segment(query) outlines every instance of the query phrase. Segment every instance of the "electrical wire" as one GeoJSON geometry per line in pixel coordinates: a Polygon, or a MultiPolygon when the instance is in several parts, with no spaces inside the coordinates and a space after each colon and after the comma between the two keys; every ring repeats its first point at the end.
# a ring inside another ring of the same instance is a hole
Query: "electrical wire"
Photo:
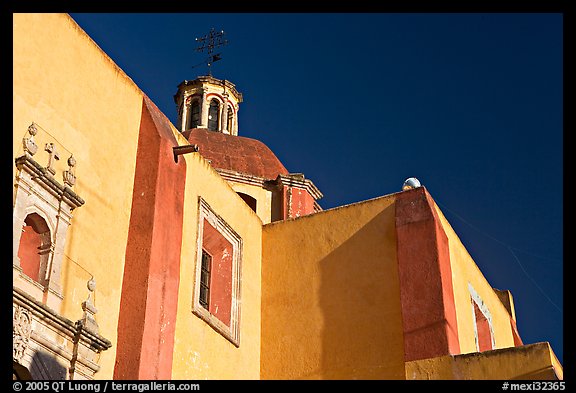
{"type": "Polygon", "coordinates": [[[507,248],[507,249],[512,255],[514,259],[526,276],[550,303],[562,314],[564,313],[559,306],[554,302],[551,299],[540,286],[530,275],[524,267],[520,261],[518,257],[513,250],[515,250],[542,259],[550,260],[554,260],[558,261],[560,259],[554,258],[546,257],[531,253],[514,247],[498,239],[482,230],[478,228],[450,209],[436,200],[437,204],[443,208],[441,209],[448,211],[460,220],[476,231],[488,238],[494,241],[507,248]]]}

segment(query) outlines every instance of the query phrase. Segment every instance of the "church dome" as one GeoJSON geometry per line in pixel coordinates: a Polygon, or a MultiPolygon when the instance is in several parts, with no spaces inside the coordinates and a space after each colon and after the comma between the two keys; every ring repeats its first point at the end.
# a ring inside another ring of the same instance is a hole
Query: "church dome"
{"type": "Polygon", "coordinates": [[[225,134],[220,132],[209,131],[205,129],[194,128],[186,131],[183,134],[188,140],[190,144],[199,146],[199,152],[205,158],[211,161],[212,166],[217,169],[229,170],[260,177],[271,180],[276,179],[279,174],[286,175],[290,173],[288,171],[271,150],[263,143],[255,139],[225,134]]]}

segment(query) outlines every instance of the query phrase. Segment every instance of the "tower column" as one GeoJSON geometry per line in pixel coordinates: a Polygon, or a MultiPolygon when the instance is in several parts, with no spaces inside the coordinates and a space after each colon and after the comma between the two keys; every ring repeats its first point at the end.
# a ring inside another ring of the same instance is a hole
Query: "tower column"
{"type": "Polygon", "coordinates": [[[206,89],[202,89],[201,110],[200,124],[197,128],[207,128],[208,122],[209,102],[207,102],[207,93],[206,89]]]}
{"type": "Polygon", "coordinates": [[[223,102],[222,104],[220,120],[221,120],[220,129],[223,133],[227,134],[231,134],[231,130],[228,129],[228,94],[224,92],[223,97],[223,102]]]}
{"type": "Polygon", "coordinates": [[[239,107],[240,106],[236,105],[234,107],[234,114],[235,112],[234,118],[232,124],[232,134],[234,135],[238,135],[238,113],[239,107]]]}
{"type": "Polygon", "coordinates": [[[181,123],[181,130],[184,131],[188,128],[189,120],[188,122],[189,112],[190,114],[191,97],[187,96],[184,101],[182,112],[181,123]]]}

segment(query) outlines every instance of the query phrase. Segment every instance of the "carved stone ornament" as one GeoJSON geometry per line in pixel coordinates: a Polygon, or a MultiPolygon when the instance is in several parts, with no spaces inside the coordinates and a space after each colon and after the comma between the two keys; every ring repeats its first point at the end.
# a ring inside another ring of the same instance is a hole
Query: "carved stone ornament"
{"type": "Polygon", "coordinates": [[[31,319],[30,312],[26,309],[16,304],[13,320],[13,359],[19,363],[23,357],[28,346],[31,332],[31,319]]]}
{"type": "Polygon", "coordinates": [[[49,159],[48,164],[46,168],[47,171],[53,175],[55,175],[54,163],[55,161],[60,159],[59,153],[58,152],[54,143],[46,143],[45,145],[45,149],[49,154],[49,159]]]}
{"type": "Polygon", "coordinates": [[[95,319],[95,315],[98,311],[94,305],[92,301],[92,294],[96,288],[96,283],[93,277],[87,283],[87,287],[89,291],[88,297],[82,304],[83,316],[82,320],[83,324],[86,329],[94,334],[98,334],[99,330],[98,324],[95,319]]]}
{"type": "Polygon", "coordinates": [[[30,123],[32,124],[28,127],[28,131],[31,136],[35,136],[37,133],[37,129],[35,124],[34,123],[30,123]]]}
{"type": "Polygon", "coordinates": [[[23,140],[23,145],[24,151],[28,153],[33,156],[37,152],[38,148],[34,140],[34,137],[37,133],[37,129],[34,123],[32,123],[28,128],[28,133],[30,134],[30,138],[24,137],[23,140]]]}
{"type": "Polygon", "coordinates": [[[65,184],[71,187],[74,186],[74,185],[76,181],[76,177],[74,171],[74,166],[76,165],[76,161],[72,154],[68,159],[67,161],[69,168],[69,169],[63,172],[63,180],[65,184]]]}

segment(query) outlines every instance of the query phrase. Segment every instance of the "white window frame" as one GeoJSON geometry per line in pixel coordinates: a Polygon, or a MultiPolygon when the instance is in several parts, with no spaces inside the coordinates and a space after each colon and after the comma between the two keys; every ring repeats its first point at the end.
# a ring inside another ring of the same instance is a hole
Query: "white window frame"
{"type": "Polygon", "coordinates": [[[241,290],[242,239],[226,222],[222,217],[218,215],[202,197],[199,197],[198,231],[198,235],[196,244],[197,248],[195,266],[195,276],[192,313],[203,320],[237,347],[239,347],[240,343],[241,290]],[[230,327],[226,325],[200,304],[200,284],[202,253],[204,220],[208,221],[224,238],[232,244],[232,283],[231,316],[230,327]]]}
{"type": "Polygon", "coordinates": [[[474,304],[475,304],[487,320],[489,326],[491,341],[491,349],[495,349],[495,341],[492,316],[490,312],[485,303],[470,283],[468,283],[468,287],[470,295],[472,300],[471,304],[472,318],[474,328],[476,351],[478,352],[480,351],[479,344],[478,329],[476,321],[476,314],[474,304]]]}

